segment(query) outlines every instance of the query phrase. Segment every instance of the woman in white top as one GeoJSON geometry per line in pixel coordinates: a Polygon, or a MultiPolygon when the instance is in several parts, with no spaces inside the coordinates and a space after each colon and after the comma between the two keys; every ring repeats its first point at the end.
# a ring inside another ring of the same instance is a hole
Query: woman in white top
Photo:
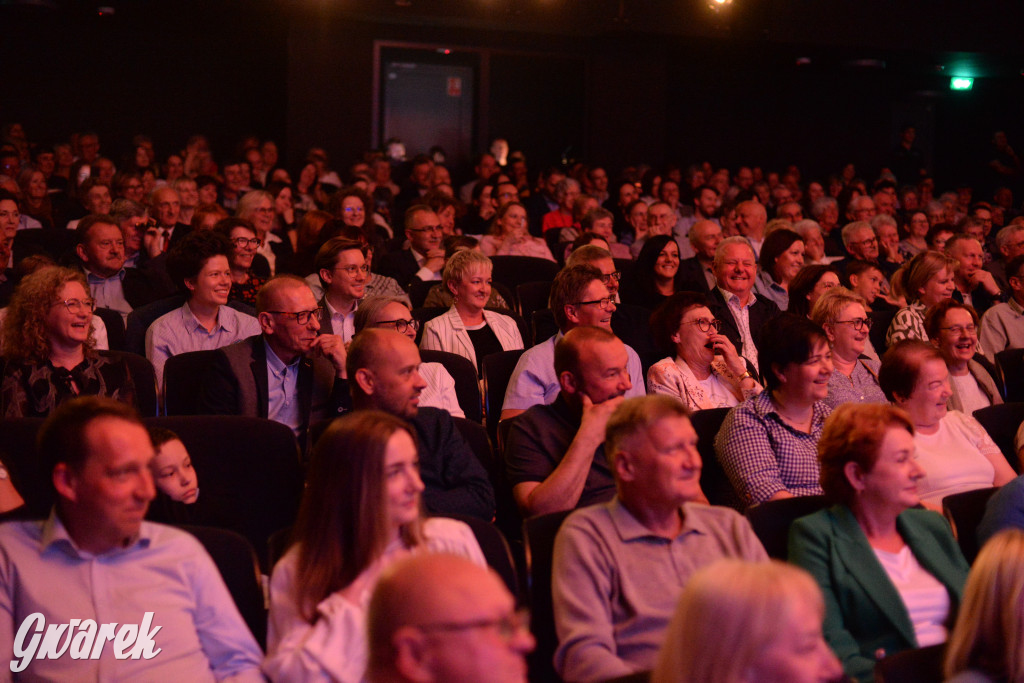
{"type": "Polygon", "coordinates": [[[452,552],[484,565],[483,555],[470,528],[460,521],[442,518],[424,519],[421,507],[422,484],[414,434],[403,420],[382,412],[370,410],[354,412],[333,422],[315,446],[309,468],[307,486],[293,534],[294,544],[276,565],[271,578],[267,649],[264,672],[272,681],[332,681],[351,683],[363,680],[366,666],[366,611],[371,593],[382,571],[401,557],[417,552],[452,552]]]}
{"type": "MultiPolygon", "coordinates": [[[[415,341],[419,323],[412,315],[404,300],[393,297],[376,297],[363,300],[355,312],[354,321],[354,328],[357,335],[363,328],[374,327],[393,329],[415,341]]],[[[418,373],[428,385],[419,396],[418,406],[423,407],[434,407],[446,410],[454,417],[466,417],[458,401],[454,380],[442,364],[433,362],[421,362],[418,373]]]]}
{"type": "Polygon", "coordinates": [[[979,319],[975,309],[950,298],[933,307],[926,316],[925,327],[932,344],[939,349],[949,369],[952,394],[948,408],[970,415],[976,410],[1002,403],[995,381],[985,367],[974,357],[979,351],[978,337],[979,319]]]}
{"type": "Polygon", "coordinates": [[[790,530],[788,560],[812,573],[822,589],[826,606],[824,635],[849,676],[859,681],[872,681],[876,660],[900,651],[941,643],[946,639],[946,620],[960,601],[968,567],[946,521],[935,512],[915,508],[921,502],[917,487],[926,473],[915,453],[914,427],[907,413],[888,404],[845,403],[829,416],[818,444],[822,487],[828,500],[836,505],[795,521],[790,530]]]}
{"type": "Polygon", "coordinates": [[[490,234],[484,235],[480,241],[480,251],[489,256],[500,255],[529,256],[555,261],[544,239],[532,236],[528,230],[527,212],[523,204],[517,201],[513,201],[499,208],[493,220],[490,234]]]}
{"type": "Polygon", "coordinates": [[[677,398],[692,411],[712,408],[731,407],[760,393],[762,388],[748,370],[746,360],[738,354],[734,346],[725,335],[719,334],[720,321],[716,320],[709,309],[704,295],[692,292],[680,292],[670,297],[656,309],[651,318],[651,331],[655,342],[660,348],[670,351],[671,355],[654,364],[647,373],[648,394],[664,394],[677,398]]]}
{"type": "Polygon", "coordinates": [[[1001,486],[1014,478],[1015,474],[998,447],[974,418],[957,411],[948,410],[947,403],[951,395],[948,370],[941,354],[930,344],[913,340],[906,340],[892,348],[884,355],[879,375],[880,384],[887,397],[911,416],[915,430],[915,443],[918,459],[926,474],[918,484],[921,498],[926,506],[939,510],[943,498],[949,495],[992,486],[1001,486]]]}
{"type": "Polygon", "coordinates": [[[462,250],[455,253],[446,263],[442,275],[442,283],[454,296],[453,306],[447,312],[425,324],[420,346],[424,349],[448,351],[468,358],[481,371],[482,359],[491,353],[525,348],[516,321],[511,317],[484,309],[491,293],[491,281],[492,265],[490,259],[482,253],[472,250],[462,250]]]}

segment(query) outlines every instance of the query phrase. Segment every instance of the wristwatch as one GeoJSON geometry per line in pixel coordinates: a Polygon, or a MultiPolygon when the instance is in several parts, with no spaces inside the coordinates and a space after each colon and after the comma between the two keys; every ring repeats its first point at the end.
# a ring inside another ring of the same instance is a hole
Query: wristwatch
{"type": "Polygon", "coordinates": [[[743,372],[743,374],[739,376],[738,381],[741,382],[746,378],[749,378],[754,379],[753,375],[748,371],[743,372]]]}

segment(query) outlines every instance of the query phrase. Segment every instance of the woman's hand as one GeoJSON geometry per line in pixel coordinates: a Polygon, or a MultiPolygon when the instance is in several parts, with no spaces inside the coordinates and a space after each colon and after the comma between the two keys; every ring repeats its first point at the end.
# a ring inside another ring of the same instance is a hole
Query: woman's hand
{"type": "Polygon", "coordinates": [[[721,355],[726,366],[729,371],[738,377],[747,372],[747,367],[745,359],[739,355],[735,347],[732,343],[725,335],[719,334],[715,334],[710,337],[711,345],[717,355],[721,355]]]}

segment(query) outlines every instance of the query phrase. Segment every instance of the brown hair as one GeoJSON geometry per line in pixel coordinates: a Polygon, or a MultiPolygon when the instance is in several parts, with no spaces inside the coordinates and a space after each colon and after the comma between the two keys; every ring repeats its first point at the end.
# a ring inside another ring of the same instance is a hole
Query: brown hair
{"type": "MultiPolygon", "coordinates": [[[[393,434],[400,430],[406,431],[415,443],[416,437],[409,425],[395,416],[377,410],[360,410],[334,420],[317,442],[312,452],[305,491],[293,533],[298,552],[293,590],[301,615],[311,623],[316,619],[316,606],[329,595],[348,586],[382,554],[389,540],[384,460],[388,443],[393,434]]],[[[414,546],[422,543],[422,531],[418,520],[402,528],[401,535],[406,545],[414,546]]]]}
{"type": "Polygon", "coordinates": [[[979,325],[979,316],[973,307],[953,299],[947,299],[937,304],[929,309],[926,315],[924,325],[929,339],[934,340],[938,339],[941,327],[949,310],[958,309],[966,310],[970,315],[975,326],[979,325]]]}
{"type": "Polygon", "coordinates": [[[921,367],[928,360],[944,360],[939,350],[927,342],[907,339],[899,342],[887,350],[882,358],[879,374],[879,385],[889,401],[908,398],[916,386],[921,367]]]}
{"type": "Polygon", "coordinates": [[[818,443],[818,455],[820,463],[820,485],[830,502],[848,505],[853,501],[855,493],[844,471],[847,462],[855,462],[866,474],[873,469],[878,460],[879,449],[887,431],[893,427],[906,429],[910,434],[914,434],[913,424],[908,414],[900,408],[886,404],[848,402],[837,407],[826,420],[823,432],[818,443]]]}

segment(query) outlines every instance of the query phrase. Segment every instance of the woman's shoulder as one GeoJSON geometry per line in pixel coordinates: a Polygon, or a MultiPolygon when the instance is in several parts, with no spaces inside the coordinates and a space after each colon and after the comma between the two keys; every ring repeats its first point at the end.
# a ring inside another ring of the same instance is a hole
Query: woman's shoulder
{"type": "Polygon", "coordinates": [[[423,532],[427,548],[432,552],[446,552],[463,556],[484,565],[483,554],[472,528],[466,523],[455,519],[444,517],[430,517],[423,522],[423,532]]]}

